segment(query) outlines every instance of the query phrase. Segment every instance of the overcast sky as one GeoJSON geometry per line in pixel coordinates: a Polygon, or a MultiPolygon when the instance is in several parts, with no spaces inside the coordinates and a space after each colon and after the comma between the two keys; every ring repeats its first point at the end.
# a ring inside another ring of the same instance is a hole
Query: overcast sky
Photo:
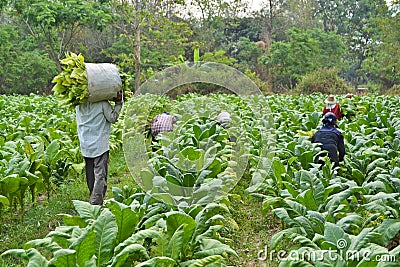
{"type": "MultiPolygon", "coordinates": [[[[250,8],[246,11],[251,11],[258,10],[262,7],[261,6],[265,5],[264,3],[268,2],[266,1],[268,0],[243,0],[243,1],[248,3],[248,7],[250,8]]],[[[191,15],[196,17],[200,16],[200,13],[195,11],[197,10],[195,9],[191,9],[191,15]]],[[[389,4],[391,1],[392,0],[387,0],[385,1],[389,4]]],[[[188,2],[190,2],[190,0],[185,0],[188,2]]]]}
{"type": "Polygon", "coordinates": [[[250,10],[255,10],[260,9],[262,1],[263,0],[248,0],[249,2],[249,7],[252,9],[250,10]]]}
{"type": "MultiPolygon", "coordinates": [[[[262,2],[264,2],[267,0],[246,0],[249,2],[249,6],[250,6],[252,10],[256,10],[260,8],[262,4],[262,2]]],[[[389,5],[391,2],[391,0],[386,0],[386,1],[389,5]]]]}

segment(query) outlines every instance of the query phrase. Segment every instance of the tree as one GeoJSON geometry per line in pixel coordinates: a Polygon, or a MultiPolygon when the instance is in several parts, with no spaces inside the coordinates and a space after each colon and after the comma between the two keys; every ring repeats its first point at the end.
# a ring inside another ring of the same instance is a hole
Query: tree
{"type": "Polygon", "coordinates": [[[365,59],[367,59],[369,52],[376,44],[375,34],[378,29],[374,19],[388,12],[385,0],[338,0],[332,1],[316,0],[315,14],[323,21],[324,31],[336,31],[343,39],[345,44],[348,48],[346,57],[348,68],[345,70],[347,79],[357,86],[357,84],[366,82],[367,78],[361,68],[365,59]]]}
{"type": "Polygon", "coordinates": [[[262,47],[258,46],[256,42],[253,42],[249,40],[249,39],[245,37],[241,37],[236,46],[237,46],[237,50],[235,54],[235,57],[238,61],[239,69],[243,71],[247,69],[251,70],[252,71],[257,71],[258,63],[258,59],[264,52],[266,47],[262,47]]]}
{"type": "Polygon", "coordinates": [[[19,33],[19,28],[8,25],[0,25],[0,94],[9,94],[13,93],[28,94],[32,92],[40,92],[44,90],[46,86],[50,82],[56,71],[56,65],[44,52],[40,50],[34,42],[34,40],[24,39],[24,35],[19,33]]]}
{"type": "MultiPolygon", "coordinates": [[[[260,40],[264,42],[263,48],[267,57],[270,53],[271,44],[276,41],[282,41],[287,40],[288,37],[285,33],[285,31],[294,27],[297,27],[305,29],[309,28],[313,28],[314,24],[312,12],[312,1],[297,1],[269,0],[265,2],[260,10],[252,13],[259,25],[263,25],[260,35],[260,40]]],[[[261,78],[265,80],[271,80],[269,65],[267,65],[258,71],[261,78]]]]}
{"type": "Polygon", "coordinates": [[[398,33],[400,32],[400,22],[399,18],[400,14],[400,1],[394,1],[386,15],[375,19],[375,22],[378,28],[377,35],[378,42],[376,42],[373,48],[368,50],[367,58],[363,63],[362,70],[367,73],[370,79],[372,79],[378,83],[382,83],[386,89],[391,87],[396,84],[400,84],[400,73],[399,69],[400,63],[400,37],[398,33]]]}
{"type": "Polygon", "coordinates": [[[271,54],[266,54],[260,58],[260,62],[270,67],[271,71],[274,75],[273,78],[274,88],[279,87],[288,88],[292,89],[297,83],[303,75],[319,68],[330,68],[342,65],[341,57],[346,49],[340,37],[333,32],[327,33],[319,29],[305,30],[294,28],[286,32],[289,37],[289,41],[274,42],[271,46],[271,54]]]}
{"type": "Polygon", "coordinates": [[[49,56],[57,65],[59,73],[61,70],[59,60],[68,51],[73,47],[78,47],[79,39],[82,38],[81,31],[86,27],[98,30],[104,28],[109,22],[111,18],[107,4],[108,1],[98,1],[60,0],[49,1],[43,0],[22,0],[13,2],[11,9],[12,15],[18,20],[18,24],[24,31],[35,39],[41,50],[45,51],[49,56]]]}
{"type": "Polygon", "coordinates": [[[135,65],[135,91],[139,90],[140,84],[140,61],[141,43],[140,45],[141,37],[141,30],[145,23],[145,17],[150,14],[145,10],[141,1],[137,0],[133,2],[129,0],[124,0],[120,1],[115,1],[113,2],[115,14],[117,19],[117,23],[113,25],[121,30],[124,37],[128,40],[133,53],[135,65]]]}
{"type": "MultiPolygon", "coordinates": [[[[136,0],[133,2],[129,0],[113,1],[113,8],[115,16],[115,23],[112,25],[121,31],[122,35],[129,43],[130,51],[127,50],[125,45],[122,41],[117,43],[125,50],[119,50],[120,54],[115,55],[120,61],[124,61],[122,65],[128,68],[133,64],[135,68],[135,90],[140,89],[141,77],[141,68],[142,64],[148,64],[149,70],[151,69],[151,65],[157,69],[162,67],[167,61],[171,62],[172,53],[178,58],[178,55],[184,53],[182,49],[188,38],[184,35],[191,35],[191,31],[184,22],[178,20],[173,15],[174,8],[169,1],[142,1],[136,0]],[[133,52],[134,62],[130,62],[130,53],[133,52]],[[144,53],[144,60],[141,59],[144,53]]],[[[177,1],[177,5],[183,4],[177,1]]]]}
{"type": "Polygon", "coordinates": [[[191,0],[189,7],[190,8],[189,13],[194,30],[194,37],[204,51],[209,52],[216,51],[220,49],[227,50],[230,40],[226,37],[226,32],[237,24],[236,18],[245,11],[246,5],[243,0],[220,0],[216,1],[200,0],[191,0]]]}

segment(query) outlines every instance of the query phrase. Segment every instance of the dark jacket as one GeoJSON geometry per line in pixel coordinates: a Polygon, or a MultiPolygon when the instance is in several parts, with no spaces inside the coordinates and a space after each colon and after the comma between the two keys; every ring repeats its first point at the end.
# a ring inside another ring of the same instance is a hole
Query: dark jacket
{"type": "Polygon", "coordinates": [[[345,153],[344,140],[343,136],[340,131],[332,126],[324,126],[315,133],[312,139],[312,143],[321,143],[321,149],[328,151],[328,156],[333,163],[334,161],[334,167],[339,166],[339,161],[343,160],[345,153]]]}

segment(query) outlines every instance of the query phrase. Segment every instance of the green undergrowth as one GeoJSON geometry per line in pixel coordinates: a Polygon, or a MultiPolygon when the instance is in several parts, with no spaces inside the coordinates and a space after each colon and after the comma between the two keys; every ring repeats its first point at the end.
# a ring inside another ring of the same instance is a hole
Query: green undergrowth
{"type": "MultiPolygon", "coordinates": [[[[74,207],[71,201],[74,199],[85,200],[87,192],[82,189],[86,187],[85,181],[79,178],[67,185],[60,186],[52,195],[49,200],[44,194],[40,196],[37,204],[27,206],[23,215],[19,215],[7,213],[5,215],[2,219],[2,227],[0,237],[0,254],[9,249],[18,248],[22,248],[27,241],[38,238],[42,238],[52,230],[58,226],[59,226],[61,221],[58,215],[62,213],[74,214],[74,207]]],[[[5,257],[5,258],[0,259],[0,266],[8,267],[15,266],[22,266],[18,259],[5,257]]]]}

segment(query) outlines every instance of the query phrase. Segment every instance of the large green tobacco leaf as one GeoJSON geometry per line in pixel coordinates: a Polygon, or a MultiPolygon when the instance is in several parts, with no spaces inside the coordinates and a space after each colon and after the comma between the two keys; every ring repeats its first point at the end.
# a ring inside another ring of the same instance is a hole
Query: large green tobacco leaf
{"type": "Polygon", "coordinates": [[[114,201],[106,205],[114,215],[116,219],[116,221],[118,228],[118,233],[116,239],[118,243],[122,242],[130,236],[135,230],[140,220],[139,216],[137,215],[141,215],[132,210],[131,207],[119,202],[114,202],[114,201]]]}
{"type": "Polygon", "coordinates": [[[211,267],[213,266],[217,267],[217,266],[221,267],[226,265],[222,263],[222,262],[224,258],[222,256],[218,255],[213,255],[201,259],[197,259],[191,260],[181,263],[180,264],[181,267],[200,267],[207,266],[211,267]]]}
{"type": "Polygon", "coordinates": [[[185,242],[189,242],[188,241],[191,237],[196,227],[196,223],[194,219],[190,216],[182,212],[181,212],[171,211],[173,212],[166,213],[166,223],[168,236],[172,237],[177,230],[177,229],[181,227],[181,225],[185,225],[184,232],[184,238],[185,242]]]}
{"type": "Polygon", "coordinates": [[[76,252],[76,260],[78,265],[81,266],[85,266],[85,263],[91,259],[92,259],[95,254],[96,250],[96,233],[91,229],[86,229],[88,228],[84,229],[83,234],[76,239],[70,246],[70,248],[75,250],[76,252]]]}
{"type": "Polygon", "coordinates": [[[345,190],[329,196],[326,200],[325,202],[325,206],[324,210],[329,212],[327,213],[332,217],[334,217],[335,213],[340,209],[340,204],[345,203],[344,205],[348,204],[347,199],[355,193],[360,192],[365,192],[365,189],[361,187],[356,186],[352,186],[345,190]]]}
{"type": "Polygon", "coordinates": [[[101,264],[109,261],[112,255],[112,252],[114,248],[114,244],[118,231],[118,227],[116,222],[115,217],[108,209],[104,209],[103,211],[94,223],[93,226],[96,232],[96,252],[95,254],[97,258],[98,266],[101,266],[101,264]]]}
{"type": "Polygon", "coordinates": [[[144,240],[148,239],[149,240],[156,240],[160,238],[161,238],[161,233],[157,230],[153,229],[149,229],[141,230],[133,234],[123,242],[119,244],[118,245],[115,249],[114,251],[119,254],[124,248],[133,244],[143,244],[144,240]]]}
{"type": "Polygon", "coordinates": [[[2,195],[0,195],[0,204],[5,205],[9,205],[9,201],[8,198],[2,195]]]}
{"type": "Polygon", "coordinates": [[[76,200],[74,200],[72,201],[75,207],[81,218],[87,222],[87,221],[94,220],[99,216],[100,210],[100,206],[96,205],[91,205],[90,203],[82,201],[76,200]]]}
{"type": "Polygon", "coordinates": [[[76,267],[76,252],[75,250],[67,249],[63,249],[59,250],[54,253],[54,257],[48,262],[49,266],[55,266],[72,267],[76,267]]]}
{"type": "Polygon", "coordinates": [[[352,169],[351,171],[352,175],[352,179],[356,181],[358,185],[362,185],[363,184],[365,180],[365,176],[362,172],[357,169],[352,169]]]}
{"type": "Polygon", "coordinates": [[[298,216],[293,219],[295,222],[305,230],[307,236],[311,238],[313,237],[315,233],[313,225],[314,225],[309,219],[303,216],[298,216]]]}
{"type": "Polygon", "coordinates": [[[24,247],[27,251],[27,249],[40,247],[44,248],[49,251],[53,253],[63,248],[55,242],[54,243],[53,238],[49,237],[48,237],[41,239],[37,239],[29,241],[26,243],[25,243],[24,247]]]}
{"type": "Polygon", "coordinates": [[[238,257],[237,253],[231,248],[228,245],[224,244],[217,240],[213,239],[203,239],[199,240],[200,243],[200,247],[199,251],[194,253],[194,257],[199,258],[203,258],[214,255],[222,255],[226,253],[227,254],[238,257]]]}
{"type": "Polygon", "coordinates": [[[167,249],[167,254],[173,259],[177,261],[184,250],[184,237],[185,233],[183,229],[187,225],[181,224],[176,230],[170,238],[167,249]]]}
{"type": "Polygon", "coordinates": [[[303,206],[295,201],[287,200],[289,199],[284,199],[284,203],[288,206],[284,206],[284,208],[277,208],[273,210],[274,214],[277,216],[291,227],[298,227],[302,229],[305,234],[308,238],[312,238],[316,232],[322,234],[323,232],[325,220],[324,216],[320,213],[311,210],[307,210],[305,206],[303,206]]]}
{"type": "Polygon", "coordinates": [[[192,161],[197,160],[201,157],[202,153],[201,152],[202,150],[194,148],[195,147],[190,146],[186,146],[183,150],[181,150],[182,155],[188,159],[192,161]]]}
{"type": "Polygon", "coordinates": [[[142,259],[141,258],[145,259],[149,259],[146,248],[139,244],[130,244],[122,249],[119,253],[112,258],[112,263],[108,266],[115,267],[124,266],[125,263],[128,258],[132,255],[138,255],[138,256],[134,258],[142,259]]]}
{"type": "Polygon", "coordinates": [[[84,103],[87,99],[89,95],[88,86],[88,82],[85,64],[84,63],[84,58],[81,54],[77,55],[73,53],[67,53],[65,58],[60,61],[64,70],[59,74],[53,78],[52,82],[57,84],[52,88],[56,96],[59,97],[60,103],[73,106],[84,103]]]}
{"type": "Polygon", "coordinates": [[[295,226],[295,221],[294,223],[291,217],[290,219],[290,217],[287,210],[284,208],[277,208],[273,210],[274,213],[277,217],[290,226],[295,226]]]}
{"type": "Polygon", "coordinates": [[[400,204],[398,200],[400,195],[400,193],[392,193],[390,194],[382,192],[380,192],[374,195],[364,195],[365,199],[366,199],[367,203],[363,205],[364,208],[373,212],[380,212],[386,214],[390,214],[395,218],[399,218],[400,216],[400,204]]]}
{"type": "Polygon", "coordinates": [[[2,192],[7,192],[9,195],[18,191],[20,187],[20,177],[16,174],[12,174],[0,180],[0,184],[2,192]]]}
{"type": "Polygon", "coordinates": [[[47,236],[47,237],[51,237],[54,242],[55,242],[63,248],[68,248],[71,242],[71,238],[73,238],[72,234],[76,234],[80,235],[81,229],[76,226],[60,226],[55,229],[55,230],[50,232],[47,236]]]}
{"type": "Polygon", "coordinates": [[[35,249],[33,248],[26,251],[26,254],[29,259],[29,263],[28,263],[27,267],[45,267],[49,266],[49,263],[44,256],[43,256],[35,249]]]}
{"type": "Polygon", "coordinates": [[[41,255],[40,252],[33,248],[27,250],[15,249],[9,250],[0,255],[2,256],[9,255],[13,256],[29,261],[27,265],[25,266],[30,267],[45,267],[49,266],[49,263],[44,256],[41,255]]]}
{"type": "Polygon", "coordinates": [[[79,216],[74,216],[67,214],[59,214],[61,217],[65,225],[70,226],[79,226],[80,228],[84,228],[87,226],[87,222],[86,222],[79,216]]]}
{"type": "Polygon", "coordinates": [[[274,159],[273,164],[273,173],[276,179],[276,183],[278,188],[281,188],[281,184],[283,179],[283,177],[286,172],[285,166],[283,164],[280,160],[274,159]]]}
{"type": "Polygon", "coordinates": [[[97,267],[96,262],[96,257],[94,254],[93,256],[90,260],[85,262],[84,267],[97,267]]]}
{"type": "Polygon", "coordinates": [[[44,157],[45,162],[50,163],[48,164],[54,165],[60,150],[60,145],[58,140],[53,140],[47,147],[45,152],[44,157]]]}
{"type": "Polygon", "coordinates": [[[302,246],[303,247],[305,247],[318,250],[319,249],[318,245],[311,240],[304,236],[300,235],[297,235],[293,240],[293,242],[302,246]]]}
{"type": "Polygon", "coordinates": [[[360,215],[356,214],[349,214],[347,215],[336,222],[336,225],[340,226],[343,230],[349,233],[354,233],[359,231],[362,227],[364,222],[362,217],[360,215]]]}
{"type": "Polygon", "coordinates": [[[326,242],[331,245],[336,249],[337,248],[343,249],[343,251],[345,251],[349,248],[347,246],[343,247],[341,247],[341,243],[344,239],[346,245],[351,243],[349,236],[343,230],[343,229],[336,225],[332,223],[326,221],[325,226],[324,237],[326,242]]]}
{"type": "Polygon", "coordinates": [[[382,246],[384,246],[388,244],[400,231],[400,219],[385,219],[380,226],[372,230],[380,235],[374,239],[374,243],[376,243],[382,246]]]}
{"type": "MultiPolygon", "coordinates": [[[[291,217],[293,217],[306,215],[307,214],[307,210],[306,206],[305,206],[300,203],[299,202],[288,199],[284,199],[283,201],[291,208],[290,211],[291,214],[293,214],[295,215],[291,217]]],[[[285,209],[288,211],[289,213],[289,209],[285,209]]]]}
{"type": "Polygon", "coordinates": [[[159,257],[154,257],[148,260],[137,265],[135,266],[138,267],[173,267],[177,264],[172,258],[163,256],[157,256],[159,257]]]}
{"type": "Polygon", "coordinates": [[[205,231],[207,227],[206,222],[211,218],[216,215],[221,214],[229,213],[229,212],[228,208],[224,205],[219,204],[215,203],[211,203],[206,206],[196,215],[195,220],[197,225],[196,232],[203,232],[205,231]]]}
{"type": "Polygon", "coordinates": [[[369,228],[363,228],[360,233],[356,236],[351,236],[351,244],[346,243],[348,244],[347,245],[344,249],[343,247],[344,250],[353,251],[359,251],[366,247],[370,244],[372,239],[377,236],[379,235],[371,231],[373,229],[369,228]]]}
{"type": "Polygon", "coordinates": [[[11,249],[4,252],[5,253],[0,254],[0,257],[7,256],[13,256],[27,261],[28,260],[29,260],[27,253],[27,251],[23,249],[11,249]]]}

